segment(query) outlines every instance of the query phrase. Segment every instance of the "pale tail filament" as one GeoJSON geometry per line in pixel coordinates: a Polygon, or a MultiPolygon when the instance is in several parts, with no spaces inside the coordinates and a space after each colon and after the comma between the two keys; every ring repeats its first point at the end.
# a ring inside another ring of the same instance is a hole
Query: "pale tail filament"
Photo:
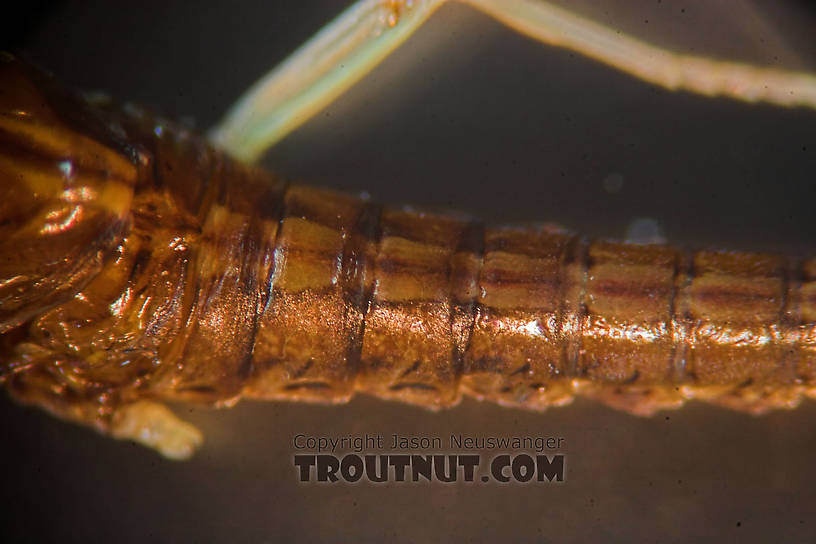
{"type": "MultiPolygon", "coordinates": [[[[240,160],[253,163],[268,149],[328,105],[368,73],[421,26],[447,0],[358,0],[282,63],[257,82],[233,107],[222,122],[210,132],[210,141],[240,160]]],[[[653,84],[672,90],[681,90],[708,96],[718,95],[749,102],[764,102],[781,106],[800,106],[816,108],[816,75],[680,54],[642,41],[542,0],[456,0],[481,11],[518,32],[543,43],[570,49],[653,84]]]]}
{"type": "Polygon", "coordinates": [[[232,108],[222,123],[211,131],[210,140],[236,157],[247,162],[254,162],[269,148],[296,128],[308,120],[363,77],[415,31],[446,0],[419,0],[398,2],[391,0],[360,0],[347,9],[297,50],[290,57],[259,80],[232,108]]]}

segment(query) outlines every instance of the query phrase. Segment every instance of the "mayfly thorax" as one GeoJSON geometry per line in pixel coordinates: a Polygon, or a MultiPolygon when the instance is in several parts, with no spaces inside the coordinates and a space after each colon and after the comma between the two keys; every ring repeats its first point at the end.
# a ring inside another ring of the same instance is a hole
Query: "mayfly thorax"
{"type": "Polygon", "coordinates": [[[434,408],[453,406],[464,395],[512,406],[541,409],[584,396],[639,415],[698,399],[753,413],[796,406],[803,397],[816,395],[816,260],[723,251],[686,251],[663,245],[640,245],[589,239],[554,226],[490,228],[466,216],[382,207],[366,199],[286,182],[265,171],[240,163],[188,132],[136,108],[97,100],[91,103],[58,89],[50,79],[8,55],[0,63],[0,379],[15,398],[119,437],[136,439],[172,457],[186,457],[202,439],[197,430],[174,417],[161,402],[183,400],[229,405],[243,398],[343,402],[359,392],[434,408]]]}

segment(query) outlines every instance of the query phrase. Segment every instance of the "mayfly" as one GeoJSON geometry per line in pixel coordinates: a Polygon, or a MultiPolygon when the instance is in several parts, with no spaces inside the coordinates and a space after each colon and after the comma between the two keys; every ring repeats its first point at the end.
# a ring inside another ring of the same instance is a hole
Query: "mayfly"
{"type": "MultiPolygon", "coordinates": [[[[443,1],[358,2],[251,90],[209,138],[225,155],[195,136],[134,107],[78,99],[10,56],[3,57],[0,93],[0,344],[2,380],[15,398],[121,438],[134,439],[176,459],[189,456],[202,439],[197,430],[176,418],[161,402],[179,399],[229,405],[242,398],[342,402],[359,392],[436,408],[454,405],[464,395],[534,409],[565,404],[579,394],[634,413],[646,414],[696,398],[751,412],[796,405],[804,395],[813,396],[816,369],[816,261],[720,251],[690,253],[665,246],[593,241],[555,227],[487,228],[467,217],[383,208],[365,199],[287,183],[247,164],[359,79],[433,13],[443,1]]],[[[541,2],[470,0],[471,4],[535,39],[570,47],[662,86],[786,105],[816,106],[816,79],[812,76],[673,55],[541,2]]]]}

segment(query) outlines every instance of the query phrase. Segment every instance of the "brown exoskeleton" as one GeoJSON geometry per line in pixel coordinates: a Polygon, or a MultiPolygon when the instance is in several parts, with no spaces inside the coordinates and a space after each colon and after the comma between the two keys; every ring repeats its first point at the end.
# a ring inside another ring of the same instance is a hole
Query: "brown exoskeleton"
{"type": "Polygon", "coordinates": [[[488,229],[466,218],[382,208],[367,201],[326,191],[289,185],[260,170],[239,164],[185,131],[161,123],[145,113],[104,104],[89,105],[62,94],[43,78],[9,57],[3,62],[2,129],[3,221],[0,329],[3,334],[3,377],[16,397],[118,436],[137,439],[173,457],[188,456],[201,437],[159,404],[164,400],[195,400],[229,404],[243,397],[342,402],[358,391],[433,407],[452,406],[462,394],[535,409],[564,403],[579,393],[640,414],[682,403],[686,398],[700,398],[751,411],[792,406],[812,391],[814,355],[814,262],[729,252],[686,253],[672,248],[591,241],[553,227],[488,229]]]}

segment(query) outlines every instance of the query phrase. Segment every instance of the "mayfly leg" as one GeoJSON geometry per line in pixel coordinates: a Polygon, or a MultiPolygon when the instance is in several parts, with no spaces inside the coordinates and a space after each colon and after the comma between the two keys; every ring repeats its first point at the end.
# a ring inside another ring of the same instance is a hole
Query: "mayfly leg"
{"type": "MultiPolygon", "coordinates": [[[[422,25],[446,0],[358,0],[327,25],[281,64],[264,76],[239,99],[222,122],[210,132],[210,140],[217,146],[244,162],[254,162],[268,149],[329,104],[363,77],[422,25]]],[[[718,95],[749,102],[764,102],[781,106],[800,106],[816,108],[816,75],[679,54],[635,38],[542,0],[454,0],[479,10],[518,32],[543,43],[570,49],[643,80],[670,90],[681,90],[708,96],[718,95]]]]}

